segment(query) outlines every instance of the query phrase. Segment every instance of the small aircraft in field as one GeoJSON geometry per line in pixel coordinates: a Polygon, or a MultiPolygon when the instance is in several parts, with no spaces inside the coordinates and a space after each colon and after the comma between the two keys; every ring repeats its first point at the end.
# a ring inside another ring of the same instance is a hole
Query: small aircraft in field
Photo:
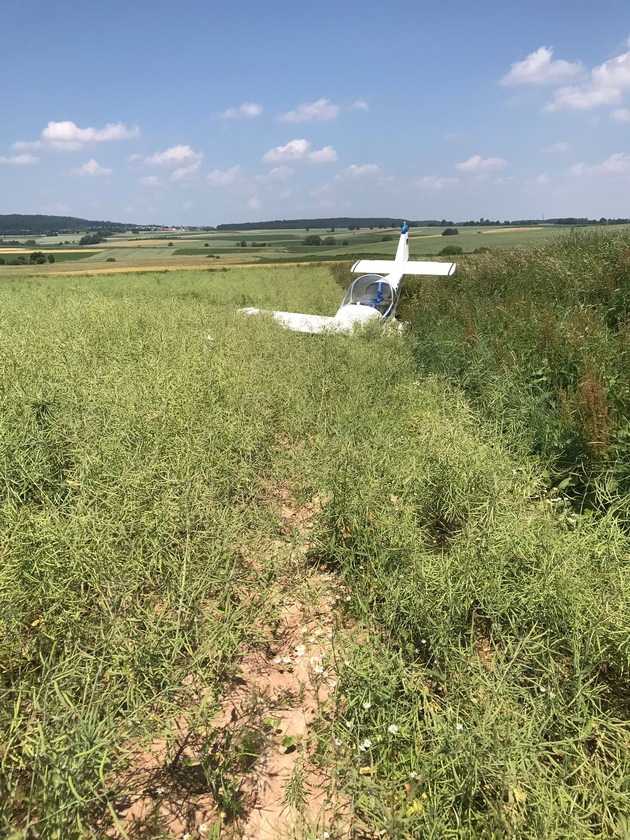
{"type": "Polygon", "coordinates": [[[275,320],[290,330],[307,333],[340,332],[352,332],[356,325],[379,321],[396,323],[395,315],[400,295],[400,285],[404,275],[428,276],[452,276],[456,270],[456,263],[421,261],[409,261],[409,226],[405,221],[401,227],[400,238],[394,260],[358,260],[352,267],[352,273],[363,273],[349,287],[335,316],[325,316],[276,311],[271,312],[251,307],[240,309],[242,313],[248,315],[271,314],[275,320]]]}

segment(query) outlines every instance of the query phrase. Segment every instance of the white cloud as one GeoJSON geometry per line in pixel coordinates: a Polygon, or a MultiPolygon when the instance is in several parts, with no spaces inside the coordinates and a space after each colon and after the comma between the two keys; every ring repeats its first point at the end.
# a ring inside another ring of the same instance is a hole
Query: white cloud
{"type": "Polygon", "coordinates": [[[155,187],[160,186],[161,183],[159,178],[154,175],[150,175],[144,177],[140,179],[141,184],[148,187],[155,187]]]}
{"type": "Polygon", "coordinates": [[[618,104],[621,100],[621,92],[615,88],[599,88],[592,85],[580,87],[576,86],[559,88],[555,93],[553,99],[544,109],[548,111],[573,110],[588,110],[601,106],[618,104]]]}
{"type": "Polygon", "coordinates": [[[611,118],[615,121],[621,123],[630,123],[630,108],[620,108],[614,110],[611,115],[611,118]]]}
{"type": "Polygon", "coordinates": [[[584,67],[578,62],[570,62],[559,59],[553,59],[553,48],[548,48],[543,46],[531,53],[523,60],[513,63],[509,71],[499,82],[505,86],[558,84],[569,81],[581,75],[584,67]]]}
{"type": "Polygon", "coordinates": [[[260,209],[261,205],[260,199],[256,196],[251,196],[247,202],[247,206],[251,209],[255,210],[260,209]]]}
{"type": "Polygon", "coordinates": [[[297,108],[281,115],[280,120],[285,122],[296,123],[315,121],[326,121],[335,119],[338,115],[340,110],[339,106],[333,103],[328,98],[321,98],[312,102],[300,104],[297,108]]]}
{"type": "Polygon", "coordinates": [[[567,153],[570,149],[570,144],[565,141],[558,141],[544,148],[543,151],[549,153],[567,153]]]}
{"type": "Polygon", "coordinates": [[[598,87],[605,88],[613,88],[626,89],[630,88],[630,50],[610,59],[593,69],[591,74],[593,84],[598,87]]]}
{"type": "Polygon", "coordinates": [[[170,180],[175,182],[184,180],[192,176],[199,171],[201,160],[197,160],[188,165],[176,168],[170,175],[170,180]]]}
{"type": "Polygon", "coordinates": [[[606,176],[611,175],[615,176],[624,175],[630,175],[630,154],[624,153],[615,153],[599,164],[589,165],[582,163],[575,164],[570,170],[570,174],[580,177],[585,175],[596,176],[606,176]]]}
{"type": "Polygon", "coordinates": [[[317,198],[322,197],[328,196],[332,193],[334,188],[332,183],[326,183],[322,185],[315,188],[311,190],[310,195],[317,198]]]}
{"type": "Polygon", "coordinates": [[[550,178],[547,173],[540,173],[534,180],[536,185],[543,186],[547,185],[550,181],[550,178]]]}
{"type": "Polygon", "coordinates": [[[188,145],[181,145],[181,144],[169,148],[161,152],[157,152],[145,159],[145,164],[180,168],[185,167],[198,166],[202,159],[203,155],[195,151],[188,145]]]}
{"type": "Polygon", "coordinates": [[[342,178],[347,177],[352,178],[373,177],[381,174],[381,167],[377,164],[369,163],[367,164],[352,164],[341,172],[338,177],[342,178]]]}
{"type": "Polygon", "coordinates": [[[280,162],[288,160],[299,160],[304,158],[310,150],[311,144],[307,139],[295,139],[290,141],[285,146],[278,146],[265,153],[263,160],[267,162],[280,162]]]}
{"type": "Polygon", "coordinates": [[[257,103],[249,102],[245,102],[240,105],[227,108],[220,116],[224,119],[250,119],[255,118],[261,115],[263,111],[263,106],[257,103]]]}
{"type": "Polygon", "coordinates": [[[337,152],[332,146],[328,145],[318,150],[315,150],[309,153],[308,158],[311,163],[329,163],[337,161],[337,152]]]}
{"type": "Polygon", "coordinates": [[[455,177],[447,177],[435,175],[428,175],[416,179],[415,184],[419,189],[439,191],[459,183],[459,179],[455,177]]]}
{"type": "Polygon", "coordinates": [[[85,176],[103,176],[111,174],[112,170],[101,166],[95,159],[91,159],[76,170],[74,170],[74,174],[85,176]]]}
{"type": "Polygon", "coordinates": [[[494,157],[484,158],[477,154],[464,161],[456,164],[456,168],[460,171],[466,173],[480,174],[484,173],[501,171],[506,168],[508,164],[506,160],[498,157],[494,157]]]}
{"type": "Polygon", "coordinates": [[[236,165],[232,167],[224,170],[219,169],[215,169],[208,173],[207,180],[212,186],[228,186],[236,182],[241,174],[240,166],[236,165]]]}
{"type": "Polygon", "coordinates": [[[351,103],[350,109],[353,110],[369,111],[369,105],[365,99],[360,98],[351,103]]]}
{"type": "Polygon", "coordinates": [[[293,169],[287,166],[282,165],[273,168],[267,173],[263,175],[256,175],[256,181],[263,184],[282,182],[286,181],[292,177],[294,173],[293,169]]]}
{"type": "Polygon", "coordinates": [[[547,111],[572,110],[589,110],[598,106],[615,105],[620,103],[624,92],[630,89],[630,50],[612,58],[593,68],[591,72],[589,81],[582,85],[564,87],[555,92],[554,97],[546,107],[547,111]]]}
{"type": "Polygon", "coordinates": [[[71,121],[50,121],[41,134],[42,141],[57,148],[71,150],[81,148],[83,144],[105,142],[129,139],[139,136],[139,131],[137,127],[131,128],[122,123],[109,123],[100,129],[90,127],[86,128],[81,128],[75,123],[71,121]]]}
{"type": "Polygon", "coordinates": [[[26,153],[21,153],[21,154],[6,156],[0,156],[0,165],[17,166],[24,166],[33,165],[39,162],[39,158],[33,155],[26,153]]]}
{"type": "Polygon", "coordinates": [[[36,150],[41,148],[42,143],[39,139],[35,141],[17,141],[12,144],[12,148],[16,151],[31,151],[36,150]]]}
{"type": "Polygon", "coordinates": [[[337,154],[333,147],[326,146],[318,150],[312,150],[312,144],[307,140],[302,138],[292,140],[283,146],[278,146],[265,153],[263,160],[269,163],[282,163],[286,161],[307,160],[314,163],[325,163],[337,161],[337,154]]]}

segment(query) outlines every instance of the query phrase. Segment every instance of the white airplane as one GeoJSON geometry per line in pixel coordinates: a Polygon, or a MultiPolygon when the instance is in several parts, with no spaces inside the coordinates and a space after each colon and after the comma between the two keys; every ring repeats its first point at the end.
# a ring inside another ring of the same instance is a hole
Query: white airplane
{"type": "Polygon", "coordinates": [[[408,243],[409,227],[405,221],[401,227],[400,238],[394,260],[358,260],[352,267],[352,273],[366,273],[354,280],[348,289],[335,316],[325,316],[276,311],[271,312],[251,307],[240,309],[242,313],[248,315],[271,314],[275,320],[290,330],[308,333],[339,332],[352,332],[356,325],[379,321],[396,323],[395,315],[400,295],[400,285],[404,275],[418,275],[451,276],[456,272],[456,263],[420,261],[410,261],[408,243]]]}

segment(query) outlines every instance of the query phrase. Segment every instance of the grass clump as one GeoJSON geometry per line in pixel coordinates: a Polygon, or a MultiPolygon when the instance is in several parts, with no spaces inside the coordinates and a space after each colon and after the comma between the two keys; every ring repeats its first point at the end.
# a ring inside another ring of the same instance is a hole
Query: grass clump
{"type": "Polygon", "coordinates": [[[514,449],[538,455],[548,473],[548,485],[554,486],[580,510],[611,510],[628,524],[630,520],[630,470],[630,378],[630,238],[629,234],[573,233],[537,250],[485,254],[461,264],[457,277],[408,284],[400,315],[414,322],[415,353],[420,371],[446,376],[467,395],[514,449]]]}
{"type": "MultiPolygon", "coordinates": [[[[348,638],[339,638],[336,707],[322,726],[319,756],[352,799],[363,836],[419,837],[622,837],[629,803],[627,678],[630,664],[627,535],[612,512],[596,518],[578,514],[549,489],[549,478],[525,445],[519,424],[501,427],[448,378],[418,374],[418,338],[368,332],[352,337],[289,334],[268,318],[244,319],[234,309],[243,305],[332,314],[339,291],[323,267],[75,278],[10,281],[0,286],[0,500],[1,698],[0,825],[3,833],[64,839],[106,835],[128,791],[124,781],[133,748],[162,735],[190,708],[192,755],[175,752],[167,782],[177,791],[196,784],[232,819],[242,814],[241,780],[264,750],[264,729],[253,723],[237,734],[217,733],[213,715],[244,648],[258,642],[261,623],[274,624],[274,558],[268,549],[249,557],[245,546],[269,546],[278,529],[263,500],[269,487],[292,487],[298,501],[318,498],[310,558],[337,574],[347,596],[348,638]]],[[[283,795],[298,811],[303,807],[307,781],[298,764],[283,795]]],[[[164,836],[158,821],[144,836],[164,836]]]]}
{"type": "MultiPolygon", "coordinates": [[[[268,382],[272,368],[285,369],[285,360],[269,336],[273,327],[265,321],[255,323],[261,342],[242,343],[243,320],[233,304],[264,300],[281,305],[290,292],[270,274],[259,285],[251,275],[170,275],[144,275],[107,278],[8,281],[0,286],[0,669],[0,726],[4,746],[0,770],[0,834],[19,828],[25,836],[82,837],[109,819],[122,793],[118,781],[129,753],[196,701],[187,686],[202,688],[215,706],[240,657],[241,648],[270,608],[263,597],[254,595],[258,574],[240,558],[248,535],[272,533],[273,524],[259,500],[260,484],[271,469],[279,426],[287,407],[286,389],[268,382]]],[[[308,283],[304,291],[304,306],[322,306],[323,290],[308,283]]]]}
{"type": "Polygon", "coordinates": [[[347,392],[361,423],[353,429],[341,421],[326,444],[331,450],[327,492],[333,497],[323,514],[317,556],[339,571],[351,593],[350,611],[361,630],[351,632],[340,682],[339,717],[331,735],[342,743],[344,782],[367,825],[396,837],[436,836],[443,837],[514,836],[525,837],[610,836],[622,825],[628,804],[628,694],[624,687],[630,663],[627,538],[610,517],[593,524],[550,499],[534,462],[515,458],[441,379],[413,381],[411,358],[401,368],[390,358],[384,367],[395,377],[387,392],[387,408],[379,397],[383,383],[377,374],[347,392]]]}

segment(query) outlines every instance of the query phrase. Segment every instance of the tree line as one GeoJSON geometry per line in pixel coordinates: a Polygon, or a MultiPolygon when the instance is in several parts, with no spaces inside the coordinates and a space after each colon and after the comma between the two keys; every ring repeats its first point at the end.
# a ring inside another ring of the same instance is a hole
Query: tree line
{"type": "MultiPolygon", "coordinates": [[[[392,228],[400,225],[401,219],[385,217],[369,217],[365,218],[345,217],[334,217],[330,218],[300,219],[289,219],[241,223],[220,224],[216,227],[216,231],[299,229],[327,229],[344,228],[351,230],[392,228]]],[[[542,224],[576,226],[607,224],[630,224],[630,218],[612,218],[602,217],[595,219],[584,217],[557,217],[545,219],[530,219],[494,220],[482,217],[478,219],[461,221],[429,219],[407,221],[410,227],[442,227],[457,226],[461,227],[472,226],[479,227],[490,226],[494,227],[509,226],[537,226],[542,224]]]]}
{"type": "Polygon", "coordinates": [[[97,221],[68,216],[12,214],[0,215],[0,235],[54,235],[84,231],[105,230],[119,232],[136,229],[140,226],[131,224],[105,221],[97,221]]]}

